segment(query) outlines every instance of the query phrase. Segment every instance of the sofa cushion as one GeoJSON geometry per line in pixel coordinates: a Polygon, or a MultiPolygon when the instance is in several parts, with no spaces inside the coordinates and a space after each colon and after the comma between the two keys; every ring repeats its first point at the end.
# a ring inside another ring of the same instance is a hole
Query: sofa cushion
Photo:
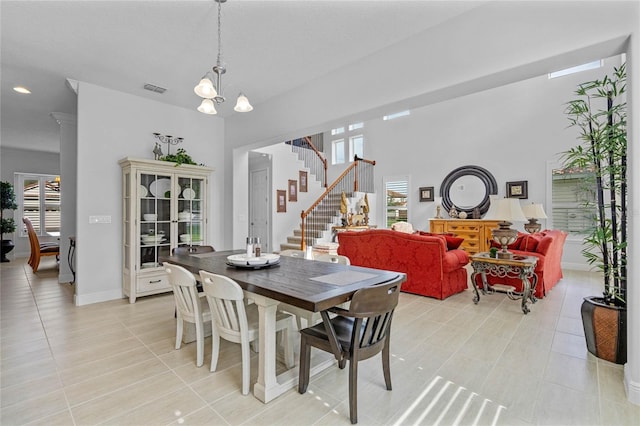
{"type": "Polygon", "coordinates": [[[520,240],[520,244],[518,248],[519,250],[529,252],[536,252],[539,243],[542,239],[542,237],[538,235],[534,234],[529,234],[531,235],[526,235],[520,240]]]}

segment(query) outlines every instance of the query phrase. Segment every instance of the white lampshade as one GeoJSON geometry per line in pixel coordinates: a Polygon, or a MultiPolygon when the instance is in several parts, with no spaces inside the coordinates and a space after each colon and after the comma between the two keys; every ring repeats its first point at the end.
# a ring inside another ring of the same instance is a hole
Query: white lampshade
{"type": "Polygon", "coordinates": [[[438,197],[434,197],[434,201],[436,206],[441,206],[442,204],[442,197],[436,196],[438,197]]]}
{"type": "Polygon", "coordinates": [[[217,114],[217,112],[215,108],[214,103],[212,99],[203,99],[203,100],[200,105],[197,109],[198,111],[203,113],[212,115],[217,114]]]}
{"type": "Polygon", "coordinates": [[[248,112],[253,110],[253,108],[248,99],[243,93],[240,93],[237,99],[237,102],[234,108],[235,111],[240,112],[248,112]]]}
{"type": "Polygon", "coordinates": [[[547,217],[542,204],[536,203],[532,203],[526,205],[521,208],[526,218],[531,219],[546,219],[547,217]]]}
{"type": "Polygon", "coordinates": [[[217,92],[212,82],[207,76],[202,78],[197,86],[195,86],[194,91],[197,95],[203,98],[207,98],[209,99],[213,98],[217,96],[217,92]]]}
{"type": "Polygon", "coordinates": [[[528,221],[523,212],[518,199],[512,198],[498,198],[494,199],[491,199],[490,207],[484,219],[505,221],[512,222],[517,221],[524,222],[528,221]]]}

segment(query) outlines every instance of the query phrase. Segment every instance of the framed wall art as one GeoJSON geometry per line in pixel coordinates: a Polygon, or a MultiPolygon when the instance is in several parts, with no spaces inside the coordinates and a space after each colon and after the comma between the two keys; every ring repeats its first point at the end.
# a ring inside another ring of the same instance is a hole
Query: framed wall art
{"type": "Polygon", "coordinates": [[[506,182],[506,190],[507,198],[511,198],[528,199],[528,181],[515,181],[513,182],[506,182]]]}
{"type": "Polygon", "coordinates": [[[419,190],[419,201],[422,202],[430,202],[434,201],[434,188],[435,187],[432,186],[428,187],[420,187],[419,190]]]}
{"type": "Polygon", "coordinates": [[[277,212],[286,212],[286,190],[277,190],[277,212]]]}
{"type": "Polygon", "coordinates": [[[288,193],[289,201],[292,202],[296,202],[297,200],[297,180],[288,180],[288,193]]]}
{"type": "Polygon", "coordinates": [[[307,181],[308,174],[307,176],[307,171],[299,171],[299,180],[300,184],[299,191],[302,192],[308,192],[307,181]]]}

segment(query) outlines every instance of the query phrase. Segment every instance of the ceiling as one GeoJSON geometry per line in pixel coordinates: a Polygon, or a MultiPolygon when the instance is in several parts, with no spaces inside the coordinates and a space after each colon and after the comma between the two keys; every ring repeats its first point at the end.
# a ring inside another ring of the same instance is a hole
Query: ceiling
{"type": "MultiPolygon", "coordinates": [[[[1,32],[1,104],[0,111],[2,146],[59,153],[58,126],[50,116],[51,112],[75,113],[76,96],[66,85],[66,79],[77,80],[195,110],[200,100],[192,89],[201,77],[215,64],[217,52],[217,4],[212,0],[99,1],[85,0],[63,1],[18,1],[2,0],[0,4],[1,32]],[[146,82],[168,89],[163,95],[142,89],[146,82]],[[32,91],[32,95],[20,95],[11,89],[18,85],[26,86],[32,91]]],[[[324,76],[359,59],[450,19],[482,3],[475,1],[392,1],[230,0],[222,5],[222,37],[223,59],[227,67],[222,86],[229,100],[217,109],[222,118],[233,113],[234,100],[240,90],[246,94],[255,108],[267,107],[269,99],[324,76]]],[[[381,84],[386,76],[381,63],[381,84]]]]}

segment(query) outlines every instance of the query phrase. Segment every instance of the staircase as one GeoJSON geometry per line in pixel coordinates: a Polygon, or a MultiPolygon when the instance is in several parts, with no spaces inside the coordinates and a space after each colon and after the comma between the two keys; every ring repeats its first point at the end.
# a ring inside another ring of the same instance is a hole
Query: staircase
{"type": "MultiPolygon", "coordinates": [[[[307,217],[309,221],[305,231],[305,237],[308,241],[312,241],[311,246],[323,242],[330,242],[332,239],[331,227],[340,225],[340,211],[341,194],[334,193],[329,195],[321,201],[316,210],[307,217]]],[[[280,245],[280,250],[285,250],[289,249],[300,250],[302,245],[302,228],[293,229],[293,236],[287,237],[287,242],[280,245]]],[[[352,194],[346,194],[349,199],[352,194]]]]}

